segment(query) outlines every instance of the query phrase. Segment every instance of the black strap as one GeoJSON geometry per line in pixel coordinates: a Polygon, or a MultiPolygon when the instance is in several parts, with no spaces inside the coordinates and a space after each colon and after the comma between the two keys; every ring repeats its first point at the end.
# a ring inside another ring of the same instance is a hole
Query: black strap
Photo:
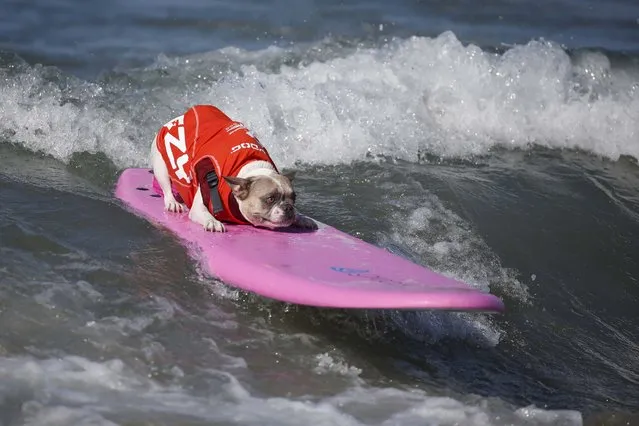
{"type": "Polygon", "coordinates": [[[219,180],[217,175],[214,170],[206,174],[206,181],[208,184],[210,191],[210,198],[213,210],[214,215],[224,210],[218,189],[219,180]]]}
{"type": "Polygon", "coordinates": [[[223,211],[224,209],[218,189],[219,184],[219,180],[212,162],[208,157],[198,162],[195,167],[197,178],[204,204],[208,207],[210,201],[212,206],[213,212],[212,210],[213,215],[223,211]],[[205,182],[208,187],[208,191],[205,187],[205,182]]]}

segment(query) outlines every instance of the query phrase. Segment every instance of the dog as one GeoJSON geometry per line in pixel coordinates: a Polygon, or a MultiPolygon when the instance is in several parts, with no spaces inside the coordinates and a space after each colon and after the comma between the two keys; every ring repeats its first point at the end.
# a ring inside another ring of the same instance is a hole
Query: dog
{"type": "Polygon", "coordinates": [[[225,223],[245,224],[272,229],[283,228],[292,226],[310,230],[319,228],[315,221],[297,212],[295,206],[296,195],[292,183],[294,175],[280,173],[265,148],[241,122],[233,120],[213,105],[195,105],[160,128],[152,144],[151,161],[154,176],[163,192],[165,211],[179,213],[188,211],[189,219],[203,227],[206,231],[226,232],[225,223]],[[174,196],[173,187],[178,192],[174,196]]]}

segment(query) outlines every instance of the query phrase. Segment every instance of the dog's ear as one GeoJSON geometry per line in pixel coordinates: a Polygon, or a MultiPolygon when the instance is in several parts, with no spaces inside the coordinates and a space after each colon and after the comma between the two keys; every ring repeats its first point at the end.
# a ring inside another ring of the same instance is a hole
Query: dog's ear
{"type": "Polygon", "coordinates": [[[283,176],[287,177],[291,182],[293,182],[295,178],[296,174],[296,171],[289,171],[291,172],[283,173],[283,176]]]}
{"type": "Polygon", "coordinates": [[[224,176],[225,181],[229,184],[235,197],[240,200],[244,200],[248,197],[250,186],[253,181],[249,178],[243,178],[227,176],[224,176]]]}

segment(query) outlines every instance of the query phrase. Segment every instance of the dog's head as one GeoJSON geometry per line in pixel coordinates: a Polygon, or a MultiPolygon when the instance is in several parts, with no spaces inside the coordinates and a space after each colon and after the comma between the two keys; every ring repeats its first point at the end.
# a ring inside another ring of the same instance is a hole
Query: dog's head
{"type": "Polygon", "coordinates": [[[224,178],[229,185],[242,213],[247,220],[255,226],[274,228],[286,227],[292,225],[296,218],[295,203],[295,194],[292,183],[293,175],[269,174],[243,178],[225,176],[224,178]]]}

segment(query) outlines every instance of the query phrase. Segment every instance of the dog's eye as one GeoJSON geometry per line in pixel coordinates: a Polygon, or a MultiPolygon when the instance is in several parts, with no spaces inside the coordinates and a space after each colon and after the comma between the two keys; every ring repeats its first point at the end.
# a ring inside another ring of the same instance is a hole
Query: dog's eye
{"type": "Polygon", "coordinates": [[[270,197],[266,198],[266,202],[269,204],[273,204],[275,201],[275,197],[273,196],[268,196],[270,197]]]}

